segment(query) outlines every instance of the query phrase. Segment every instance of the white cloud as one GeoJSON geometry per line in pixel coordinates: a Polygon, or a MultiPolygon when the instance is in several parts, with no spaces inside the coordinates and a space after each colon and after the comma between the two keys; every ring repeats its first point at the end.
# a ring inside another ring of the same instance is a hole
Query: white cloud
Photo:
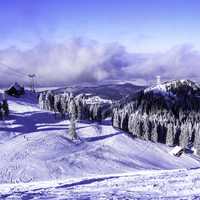
{"type": "Polygon", "coordinates": [[[31,49],[22,51],[14,47],[3,50],[0,51],[0,62],[8,65],[14,68],[15,72],[0,64],[0,83],[9,83],[20,80],[21,83],[29,81],[26,74],[33,73],[37,74],[38,83],[41,85],[51,85],[75,82],[89,82],[102,81],[106,79],[124,79],[128,80],[133,79],[153,79],[159,73],[164,79],[177,78],[197,78],[200,74],[200,53],[193,48],[192,46],[186,45],[175,47],[163,53],[149,54],[128,53],[124,47],[114,43],[115,44],[102,45],[95,41],[87,40],[77,38],[61,44],[42,42],[31,49]]]}
{"type": "Polygon", "coordinates": [[[129,65],[123,69],[125,73],[129,73],[130,76],[134,76],[136,78],[151,79],[155,78],[156,75],[160,75],[165,79],[177,79],[182,78],[195,79],[199,80],[200,70],[200,52],[196,51],[192,46],[188,45],[180,45],[182,46],[178,46],[174,47],[167,51],[162,53],[157,53],[148,55],[144,55],[142,54],[135,57],[139,58],[140,57],[137,62],[130,63],[130,65],[129,65]]]}

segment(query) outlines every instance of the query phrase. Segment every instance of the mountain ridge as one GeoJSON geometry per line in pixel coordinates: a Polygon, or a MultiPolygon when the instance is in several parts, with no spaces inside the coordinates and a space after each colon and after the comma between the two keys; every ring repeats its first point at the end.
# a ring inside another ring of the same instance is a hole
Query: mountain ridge
{"type": "Polygon", "coordinates": [[[131,99],[115,108],[113,112],[113,126],[129,132],[143,139],[167,144],[171,146],[178,145],[188,149],[190,145],[197,149],[197,153],[200,154],[199,144],[200,118],[199,112],[200,110],[200,88],[198,84],[189,80],[177,80],[175,81],[167,82],[151,87],[145,89],[139,92],[131,99]]]}

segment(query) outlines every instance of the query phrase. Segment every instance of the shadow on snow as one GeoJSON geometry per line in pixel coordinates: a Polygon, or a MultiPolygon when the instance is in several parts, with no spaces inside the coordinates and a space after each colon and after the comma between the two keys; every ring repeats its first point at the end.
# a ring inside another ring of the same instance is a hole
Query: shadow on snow
{"type": "Polygon", "coordinates": [[[9,120],[13,120],[15,121],[11,124],[10,125],[17,125],[17,127],[9,127],[9,124],[8,125],[7,123],[8,127],[0,127],[0,131],[15,132],[19,132],[22,134],[20,135],[33,132],[49,131],[54,130],[66,130],[68,126],[67,124],[55,124],[64,120],[62,119],[55,119],[55,117],[54,113],[45,112],[41,112],[33,111],[35,112],[31,112],[19,113],[21,114],[14,113],[10,114],[9,119],[9,120]]]}
{"type": "Polygon", "coordinates": [[[118,135],[123,134],[123,132],[116,132],[118,133],[109,134],[100,136],[92,137],[84,138],[84,140],[88,142],[92,142],[105,139],[108,138],[118,135]]]}

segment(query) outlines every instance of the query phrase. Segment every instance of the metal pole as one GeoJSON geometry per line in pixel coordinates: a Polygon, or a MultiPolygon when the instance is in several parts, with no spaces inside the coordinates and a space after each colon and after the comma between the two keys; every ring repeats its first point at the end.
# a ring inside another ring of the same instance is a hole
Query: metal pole
{"type": "Polygon", "coordinates": [[[30,74],[28,75],[31,81],[31,83],[30,87],[32,92],[35,92],[34,82],[34,78],[37,76],[34,74],[30,74]]]}

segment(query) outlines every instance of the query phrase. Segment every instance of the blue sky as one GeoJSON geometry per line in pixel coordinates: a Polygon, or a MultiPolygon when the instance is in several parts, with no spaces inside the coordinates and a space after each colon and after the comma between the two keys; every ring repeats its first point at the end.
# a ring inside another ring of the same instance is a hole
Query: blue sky
{"type": "Polygon", "coordinates": [[[165,50],[177,45],[186,44],[191,44],[200,50],[200,1],[196,0],[107,0],[0,0],[0,38],[1,48],[14,45],[22,47],[29,47],[37,43],[42,40],[51,41],[63,41],[75,37],[83,37],[96,40],[103,43],[117,42],[126,46],[128,50],[142,52],[153,52],[165,50]]]}

